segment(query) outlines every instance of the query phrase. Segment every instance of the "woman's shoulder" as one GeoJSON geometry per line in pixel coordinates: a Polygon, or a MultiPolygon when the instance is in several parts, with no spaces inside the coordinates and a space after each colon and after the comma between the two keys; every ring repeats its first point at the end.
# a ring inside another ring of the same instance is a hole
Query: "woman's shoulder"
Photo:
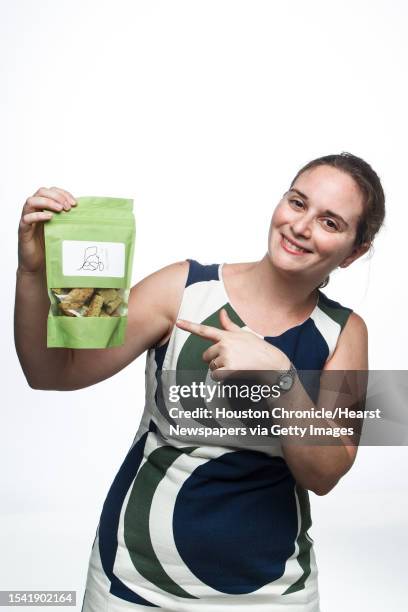
{"type": "Polygon", "coordinates": [[[347,329],[351,334],[367,335],[367,326],[363,318],[357,313],[352,311],[347,321],[347,329]]]}
{"type": "Polygon", "coordinates": [[[367,358],[368,336],[367,327],[362,317],[351,308],[343,305],[337,301],[329,298],[319,290],[319,309],[332,324],[336,324],[337,330],[333,330],[333,336],[338,338],[334,341],[333,339],[326,364],[326,369],[363,369],[367,367],[367,358]]]}
{"type": "Polygon", "coordinates": [[[347,324],[348,329],[352,329],[358,331],[362,330],[363,331],[367,329],[364,319],[350,307],[345,306],[337,301],[334,300],[325,295],[320,289],[319,292],[319,307],[338,321],[343,329],[347,324]]]}
{"type": "Polygon", "coordinates": [[[335,351],[326,365],[326,369],[355,370],[368,370],[368,336],[367,327],[362,317],[356,313],[352,312],[339,336],[335,351]]]}

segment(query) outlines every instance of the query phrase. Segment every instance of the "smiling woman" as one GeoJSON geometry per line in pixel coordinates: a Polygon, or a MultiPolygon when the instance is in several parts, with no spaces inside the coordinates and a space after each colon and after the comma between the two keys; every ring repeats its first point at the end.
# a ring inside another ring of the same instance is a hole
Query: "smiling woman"
{"type": "MultiPolygon", "coordinates": [[[[353,235],[353,249],[348,259],[338,265],[345,268],[369,249],[384,220],[385,212],[385,197],[379,177],[364,160],[348,153],[337,155],[330,155],[313,160],[300,169],[291,183],[289,191],[284,196],[293,209],[301,213],[300,218],[309,222],[314,209],[316,221],[324,230],[348,237],[353,235]],[[316,189],[324,199],[319,209],[319,196],[316,189]],[[308,217],[304,214],[311,208],[312,211],[308,217]],[[336,211],[333,210],[332,202],[336,204],[336,211]],[[326,176],[326,180],[320,180],[326,176]],[[317,200],[313,199],[316,194],[317,200]]],[[[292,242],[300,247],[306,246],[298,243],[292,237],[292,242]]],[[[322,283],[327,284],[328,276],[322,283]]]]}
{"type": "Polygon", "coordinates": [[[363,196],[351,176],[328,165],[319,165],[308,169],[301,174],[276,208],[272,218],[270,234],[270,259],[276,269],[286,269],[292,273],[302,274],[302,282],[311,281],[315,287],[337,266],[346,267],[369,249],[369,243],[356,244],[356,239],[358,223],[363,214],[363,196]]]}
{"type": "MultiPolygon", "coordinates": [[[[267,374],[274,374],[275,386],[291,405],[314,413],[328,401],[320,384],[323,374],[332,370],[367,370],[367,331],[362,318],[319,291],[330,273],[338,266],[345,268],[368,250],[384,218],[384,195],[378,176],[364,160],[347,153],[319,158],[302,167],[276,207],[271,221],[266,252],[259,261],[234,264],[202,264],[192,258],[171,264],[140,281],[130,292],[125,345],[102,350],[47,349],[45,342],[48,309],[43,244],[43,224],[64,209],[67,215],[76,202],[69,192],[56,187],[40,189],[26,201],[20,223],[15,320],[16,348],[27,379],[32,388],[68,390],[83,388],[110,377],[146,351],[146,406],[133,442],[105,500],[92,549],[82,612],[122,612],[142,610],[221,612],[236,611],[319,612],[317,569],[310,529],[309,490],[320,496],[329,492],[354,463],[358,441],[347,432],[336,445],[290,444],[284,439],[263,447],[213,440],[207,443],[190,436],[168,435],[163,415],[172,402],[166,399],[166,374],[170,374],[178,385],[185,383],[185,374],[194,371],[197,388],[220,383],[236,371],[250,371],[259,384],[267,374]],[[305,370],[315,372],[312,386],[302,374],[305,370]]],[[[195,424],[214,427],[219,423],[206,410],[206,398],[182,394],[175,405],[178,414],[190,414],[195,424]]],[[[304,431],[304,418],[287,418],[284,431],[304,431]]],[[[321,429],[328,430],[333,422],[323,418],[321,429]]]]}

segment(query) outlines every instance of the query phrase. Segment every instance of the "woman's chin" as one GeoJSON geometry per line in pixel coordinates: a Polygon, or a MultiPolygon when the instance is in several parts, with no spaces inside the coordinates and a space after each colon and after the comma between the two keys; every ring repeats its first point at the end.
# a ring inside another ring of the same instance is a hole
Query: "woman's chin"
{"type": "Polygon", "coordinates": [[[271,261],[275,269],[282,271],[295,273],[303,273],[308,269],[308,265],[303,261],[300,258],[288,256],[287,258],[285,254],[282,256],[272,256],[271,261]]]}

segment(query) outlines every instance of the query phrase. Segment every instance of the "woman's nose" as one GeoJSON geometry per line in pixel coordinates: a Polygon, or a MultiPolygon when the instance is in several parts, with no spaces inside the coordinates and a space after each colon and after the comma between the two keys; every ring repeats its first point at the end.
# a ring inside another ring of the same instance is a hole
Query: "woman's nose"
{"type": "Polygon", "coordinates": [[[311,236],[311,219],[306,215],[301,215],[296,218],[291,224],[291,229],[295,235],[304,236],[308,238],[311,236]]]}

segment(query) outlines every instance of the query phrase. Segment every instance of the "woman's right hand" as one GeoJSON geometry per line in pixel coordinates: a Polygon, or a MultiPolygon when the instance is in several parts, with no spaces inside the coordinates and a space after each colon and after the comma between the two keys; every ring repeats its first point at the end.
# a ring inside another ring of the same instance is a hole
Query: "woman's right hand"
{"type": "Polygon", "coordinates": [[[18,251],[19,263],[19,269],[26,272],[35,273],[41,271],[45,266],[45,259],[44,236],[43,224],[51,219],[55,211],[56,212],[68,211],[77,204],[75,198],[67,191],[60,188],[54,187],[49,188],[41,187],[34,195],[29,197],[26,201],[23,208],[19,226],[19,247],[18,251]]]}

